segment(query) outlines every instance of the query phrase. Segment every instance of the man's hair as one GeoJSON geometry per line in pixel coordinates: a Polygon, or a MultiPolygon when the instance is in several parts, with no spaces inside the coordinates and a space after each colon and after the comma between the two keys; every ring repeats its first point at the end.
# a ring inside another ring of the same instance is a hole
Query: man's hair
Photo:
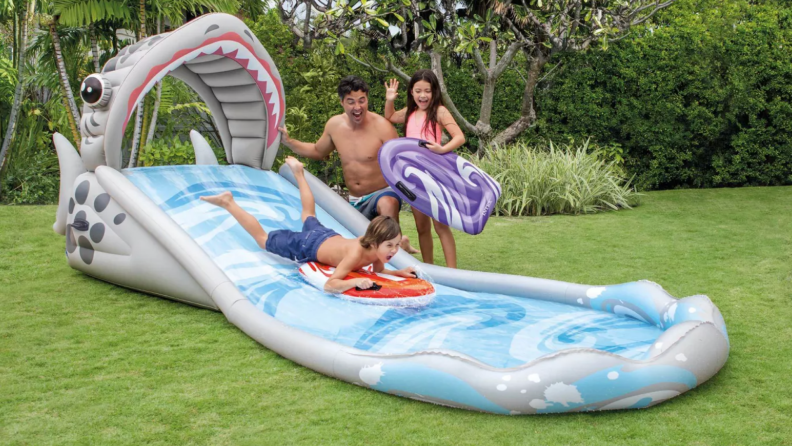
{"type": "Polygon", "coordinates": [[[375,247],[386,241],[401,235],[400,227],[396,220],[389,216],[378,216],[371,221],[364,235],[360,240],[361,246],[365,249],[375,247]]]}
{"type": "Polygon", "coordinates": [[[340,99],[343,100],[345,96],[353,92],[358,91],[362,91],[368,95],[369,91],[369,87],[365,81],[359,77],[352,75],[345,77],[340,81],[338,88],[338,94],[340,99]]]}

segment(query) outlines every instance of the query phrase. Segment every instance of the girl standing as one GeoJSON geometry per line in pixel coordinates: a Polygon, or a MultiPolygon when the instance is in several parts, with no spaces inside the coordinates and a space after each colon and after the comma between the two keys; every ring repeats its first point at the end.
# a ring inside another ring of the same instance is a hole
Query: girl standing
{"type": "MultiPolygon", "coordinates": [[[[408,88],[407,107],[395,112],[394,101],[398,94],[399,81],[392,79],[386,85],[386,99],[384,117],[394,124],[406,124],[405,136],[429,141],[426,147],[435,153],[442,154],[455,150],[465,143],[465,136],[447,109],[442,103],[439,82],[435,74],[430,70],[423,69],[416,72],[409,81],[408,88]],[[452,137],[445,145],[441,145],[443,129],[452,137]]],[[[424,263],[433,263],[433,243],[431,231],[432,224],[440,240],[447,266],[453,268],[457,267],[455,240],[450,228],[413,208],[413,213],[419,237],[420,249],[424,263]]]]}

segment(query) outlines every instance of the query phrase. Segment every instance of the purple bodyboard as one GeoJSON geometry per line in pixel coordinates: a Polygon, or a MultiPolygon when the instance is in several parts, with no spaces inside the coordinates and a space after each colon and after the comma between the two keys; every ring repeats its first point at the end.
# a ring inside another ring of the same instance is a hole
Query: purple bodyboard
{"type": "Polygon", "coordinates": [[[456,229],[475,235],[483,231],[485,225],[501,193],[500,185],[486,173],[468,161],[452,152],[440,155],[420,145],[426,141],[413,138],[398,138],[386,142],[379,151],[378,159],[385,180],[395,192],[414,208],[438,221],[456,229]]]}

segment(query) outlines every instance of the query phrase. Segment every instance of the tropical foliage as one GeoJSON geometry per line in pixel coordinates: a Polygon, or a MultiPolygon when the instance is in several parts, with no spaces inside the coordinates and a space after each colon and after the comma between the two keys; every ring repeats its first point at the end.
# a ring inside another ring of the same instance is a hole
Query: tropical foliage
{"type": "Polygon", "coordinates": [[[493,0],[381,0],[373,1],[293,0],[278,3],[281,16],[295,36],[302,39],[304,46],[314,39],[333,42],[336,54],[346,53],[359,64],[383,72],[390,72],[407,82],[411,76],[401,68],[402,62],[409,54],[422,54],[429,59],[431,68],[438,77],[444,103],[462,129],[476,139],[481,149],[510,142],[534,124],[537,118],[534,102],[536,88],[546,66],[557,54],[584,51],[593,46],[607,47],[610,42],[623,36],[633,27],[648,22],[654,14],[672,4],[675,0],[588,1],[584,0],[540,0],[533,1],[493,0]],[[443,59],[472,59],[476,77],[483,86],[480,97],[475,102],[480,108],[477,121],[470,121],[460,112],[445,80],[443,59]],[[501,77],[510,66],[524,67],[526,74],[520,97],[519,117],[504,129],[495,132],[491,124],[494,94],[501,77]],[[302,27],[295,22],[299,4],[304,11],[302,27]],[[311,5],[319,11],[315,18],[311,18],[311,5]]]}
{"type": "MultiPolygon", "coordinates": [[[[530,103],[536,120],[514,140],[538,153],[571,138],[608,151],[607,160],[622,159],[621,170],[641,189],[792,184],[792,54],[788,51],[792,37],[792,8],[785,2],[766,0],[679,0],[613,41],[614,35],[590,41],[588,51],[558,51],[537,77],[530,103]]],[[[336,93],[337,79],[355,73],[370,82],[370,111],[382,112],[384,99],[383,83],[398,70],[407,75],[418,69],[433,67],[431,50],[443,57],[433,66],[442,69],[447,93],[461,117],[474,126],[487,121],[493,139],[523,118],[525,90],[530,80],[531,55],[521,48],[497,78],[487,120],[481,105],[488,87],[482,69],[502,59],[519,34],[504,32],[499,22],[486,29],[487,9],[476,13],[482,21],[457,10],[459,25],[452,34],[443,11],[430,2],[405,5],[419,9],[420,29],[405,41],[400,27],[418,23],[414,12],[332,11],[316,0],[306,9],[301,1],[274,2],[268,11],[255,10],[264,3],[242,1],[175,3],[153,0],[144,4],[146,34],[163,31],[204,11],[240,8],[248,15],[248,24],[277,63],[286,90],[287,126],[292,135],[307,142],[318,139],[328,118],[341,111],[336,93]],[[342,18],[367,16],[368,29],[346,34],[342,18]],[[493,59],[489,39],[497,42],[493,59]]],[[[0,200],[9,203],[56,202],[58,173],[50,135],[57,131],[72,139],[71,110],[62,79],[76,92],[82,79],[131,42],[140,31],[140,3],[129,0],[59,0],[52,2],[0,1],[0,136],[9,143],[0,176],[0,200]],[[59,68],[51,28],[43,25],[47,16],[54,18],[63,64],[59,68]],[[123,28],[133,35],[131,39],[118,38],[123,28]],[[16,129],[7,131],[14,109],[16,129]]],[[[164,149],[164,141],[187,142],[190,129],[199,130],[215,147],[222,147],[209,111],[194,91],[169,76],[145,98],[139,134],[144,158],[164,149]]],[[[505,18],[529,10],[548,20],[561,2],[526,2],[527,8],[501,1],[505,18]]],[[[343,186],[339,160],[335,156],[326,162],[310,162],[307,167],[331,185],[343,186]]],[[[478,152],[480,134],[466,130],[469,143],[458,151],[470,154],[478,152]]],[[[128,127],[124,145],[128,163],[135,126],[128,127]]],[[[81,99],[77,96],[74,101],[79,113],[81,99]]]]}
{"type": "MultiPolygon", "coordinates": [[[[79,150],[79,128],[82,103],[76,92],[82,79],[93,72],[122,48],[149,34],[164,31],[166,26],[175,27],[194,17],[207,12],[220,11],[234,13],[244,7],[252,18],[257,18],[264,4],[251,0],[137,0],[65,0],[43,1],[29,0],[0,2],[0,36],[3,46],[0,52],[0,134],[4,137],[0,155],[0,200],[13,203],[54,202],[57,198],[58,171],[50,136],[56,131],[66,135],[79,150]],[[133,38],[119,38],[130,30],[133,38]],[[55,169],[47,160],[55,159],[55,169]]],[[[156,135],[168,138],[173,132],[186,126],[217,135],[210,115],[195,93],[173,83],[156,88],[156,95],[149,95],[140,110],[145,113],[145,119],[137,119],[132,129],[149,141],[156,135]],[[163,113],[173,117],[162,125],[157,124],[156,118],[163,103],[163,113]]],[[[136,147],[137,139],[131,146],[136,147]]]]}
{"type": "Polygon", "coordinates": [[[472,156],[471,160],[500,183],[502,194],[495,208],[495,215],[514,216],[533,216],[555,214],[578,214],[632,207],[637,204],[638,195],[626,177],[617,158],[610,158],[614,154],[589,146],[588,141],[578,145],[573,141],[567,144],[557,145],[549,143],[544,147],[519,143],[487,152],[483,157],[472,156]]]}

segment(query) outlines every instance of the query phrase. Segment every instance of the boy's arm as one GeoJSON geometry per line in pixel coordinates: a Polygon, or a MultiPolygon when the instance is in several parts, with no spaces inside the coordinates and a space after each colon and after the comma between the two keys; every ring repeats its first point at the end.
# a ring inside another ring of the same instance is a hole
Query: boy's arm
{"type": "Polygon", "coordinates": [[[282,134],[282,143],[288,147],[297,154],[315,160],[321,160],[327,157],[335,148],[330,133],[333,125],[333,117],[326,124],[322,135],[316,143],[305,143],[289,137],[287,129],[285,127],[279,127],[279,130],[282,134]]]}
{"type": "Polygon", "coordinates": [[[414,267],[407,267],[400,270],[390,270],[386,268],[384,264],[381,261],[377,260],[373,263],[373,268],[374,272],[387,274],[399,277],[412,278],[418,278],[414,267]]]}
{"type": "Polygon", "coordinates": [[[383,268],[382,273],[391,275],[399,277],[412,278],[416,278],[418,277],[414,267],[407,267],[400,270],[395,270],[397,271],[386,269],[388,268],[383,268]]]}
{"type": "Polygon", "coordinates": [[[343,280],[352,270],[356,268],[360,260],[360,253],[354,252],[344,257],[324,286],[324,291],[330,293],[342,293],[357,286],[363,289],[370,288],[374,283],[369,279],[355,279],[343,280]]]}

